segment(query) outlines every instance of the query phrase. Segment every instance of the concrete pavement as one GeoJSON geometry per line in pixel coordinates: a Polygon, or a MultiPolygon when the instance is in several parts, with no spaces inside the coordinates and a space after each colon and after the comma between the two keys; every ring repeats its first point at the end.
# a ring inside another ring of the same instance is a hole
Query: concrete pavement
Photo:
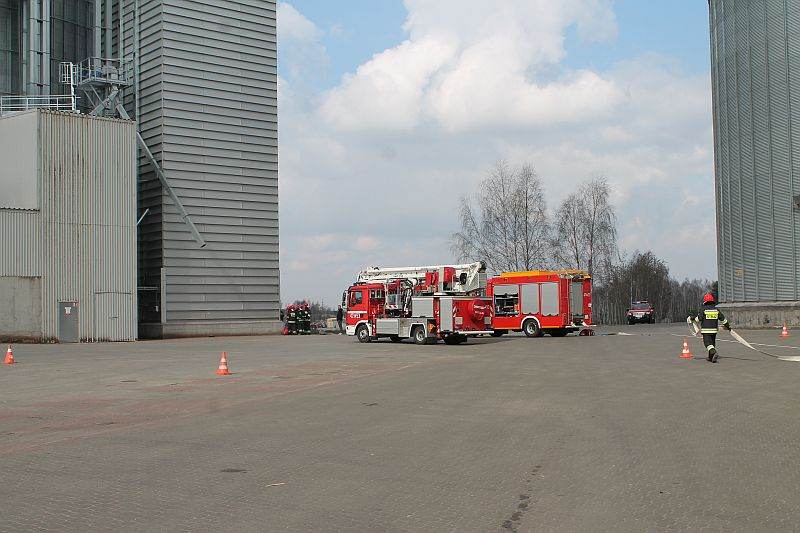
{"type": "MultiPolygon", "coordinates": [[[[800,363],[773,360],[733,344],[721,343],[721,363],[705,363],[700,340],[689,340],[696,360],[678,359],[685,326],[636,326],[606,329],[635,335],[530,339],[511,336],[476,340],[462,346],[373,343],[363,346],[344,336],[218,338],[89,345],[15,346],[18,365],[0,368],[0,531],[667,531],[793,531],[800,522],[799,471],[796,465],[800,363]],[[228,351],[233,377],[214,376],[221,350],[228,351]]],[[[780,345],[800,344],[794,337],[782,341],[776,332],[745,332],[749,339],[780,345]]],[[[768,348],[775,353],[800,354],[789,348],[768,348]]]]}

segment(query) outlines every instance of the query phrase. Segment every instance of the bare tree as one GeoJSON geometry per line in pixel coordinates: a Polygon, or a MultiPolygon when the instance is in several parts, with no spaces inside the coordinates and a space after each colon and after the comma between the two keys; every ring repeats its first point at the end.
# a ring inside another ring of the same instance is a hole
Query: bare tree
{"type": "Polygon", "coordinates": [[[617,251],[616,215],[613,206],[610,202],[610,188],[605,178],[598,177],[581,185],[577,191],[569,195],[561,204],[555,215],[553,250],[556,262],[568,267],[587,270],[593,277],[604,278],[609,272],[617,251]]]}
{"type": "Polygon", "coordinates": [[[462,260],[484,259],[491,270],[528,270],[545,266],[549,256],[549,228],[545,197],[540,179],[529,164],[513,170],[503,162],[499,162],[480,185],[479,191],[473,202],[468,196],[461,199],[461,231],[453,234],[452,249],[462,260]]]}
{"type": "Polygon", "coordinates": [[[582,195],[577,192],[573,192],[566,198],[562,202],[554,216],[554,233],[552,247],[555,261],[562,266],[583,270],[587,268],[586,251],[584,247],[585,235],[585,203],[582,195]]]}

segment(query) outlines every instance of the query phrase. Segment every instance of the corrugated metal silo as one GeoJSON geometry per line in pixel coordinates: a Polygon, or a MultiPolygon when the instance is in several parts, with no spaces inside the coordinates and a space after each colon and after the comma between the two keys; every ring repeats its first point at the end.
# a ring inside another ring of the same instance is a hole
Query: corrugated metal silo
{"type": "Polygon", "coordinates": [[[711,43],[720,301],[725,303],[739,323],[760,324],[799,320],[796,304],[800,297],[799,290],[797,242],[800,235],[798,221],[800,194],[800,0],[709,0],[711,43]]]}

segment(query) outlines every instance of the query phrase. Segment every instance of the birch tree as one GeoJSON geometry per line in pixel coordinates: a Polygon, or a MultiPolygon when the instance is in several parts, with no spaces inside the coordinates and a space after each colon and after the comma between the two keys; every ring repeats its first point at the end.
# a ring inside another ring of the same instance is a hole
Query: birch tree
{"type": "Polygon", "coordinates": [[[500,161],[481,183],[475,198],[463,197],[460,210],[461,230],[452,235],[452,249],[461,260],[485,260],[490,270],[501,271],[529,270],[546,266],[550,255],[549,225],[545,198],[540,178],[530,164],[514,170],[500,161]]]}
{"type": "Polygon", "coordinates": [[[602,279],[608,274],[617,252],[616,216],[614,208],[610,201],[610,188],[605,178],[598,177],[583,184],[562,202],[555,214],[553,248],[554,259],[562,266],[588,271],[591,276],[602,279]]]}

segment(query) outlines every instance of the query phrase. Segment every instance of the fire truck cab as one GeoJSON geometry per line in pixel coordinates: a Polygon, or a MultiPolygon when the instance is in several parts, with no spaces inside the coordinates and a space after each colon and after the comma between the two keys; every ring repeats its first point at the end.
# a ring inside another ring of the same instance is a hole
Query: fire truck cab
{"type": "MultiPolygon", "coordinates": [[[[500,336],[510,331],[521,331],[530,337],[540,337],[545,333],[555,337],[560,337],[591,326],[591,314],[592,300],[591,279],[587,272],[576,270],[557,270],[553,271],[539,270],[523,272],[507,272],[488,280],[487,287],[487,297],[491,298],[493,309],[492,327],[496,336],[500,336]]],[[[586,330],[586,334],[592,334],[591,330],[586,330]]]]}
{"type": "Polygon", "coordinates": [[[449,344],[465,343],[468,336],[491,333],[491,301],[483,295],[486,285],[485,263],[478,262],[473,264],[391,268],[375,268],[364,270],[359,274],[358,281],[343,294],[343,305],[346,309],[346,333],[365,343],[380,338],[388,338],[394,342],[411,337],[419,344],[433,343],[440,339],[449,344]]]}

